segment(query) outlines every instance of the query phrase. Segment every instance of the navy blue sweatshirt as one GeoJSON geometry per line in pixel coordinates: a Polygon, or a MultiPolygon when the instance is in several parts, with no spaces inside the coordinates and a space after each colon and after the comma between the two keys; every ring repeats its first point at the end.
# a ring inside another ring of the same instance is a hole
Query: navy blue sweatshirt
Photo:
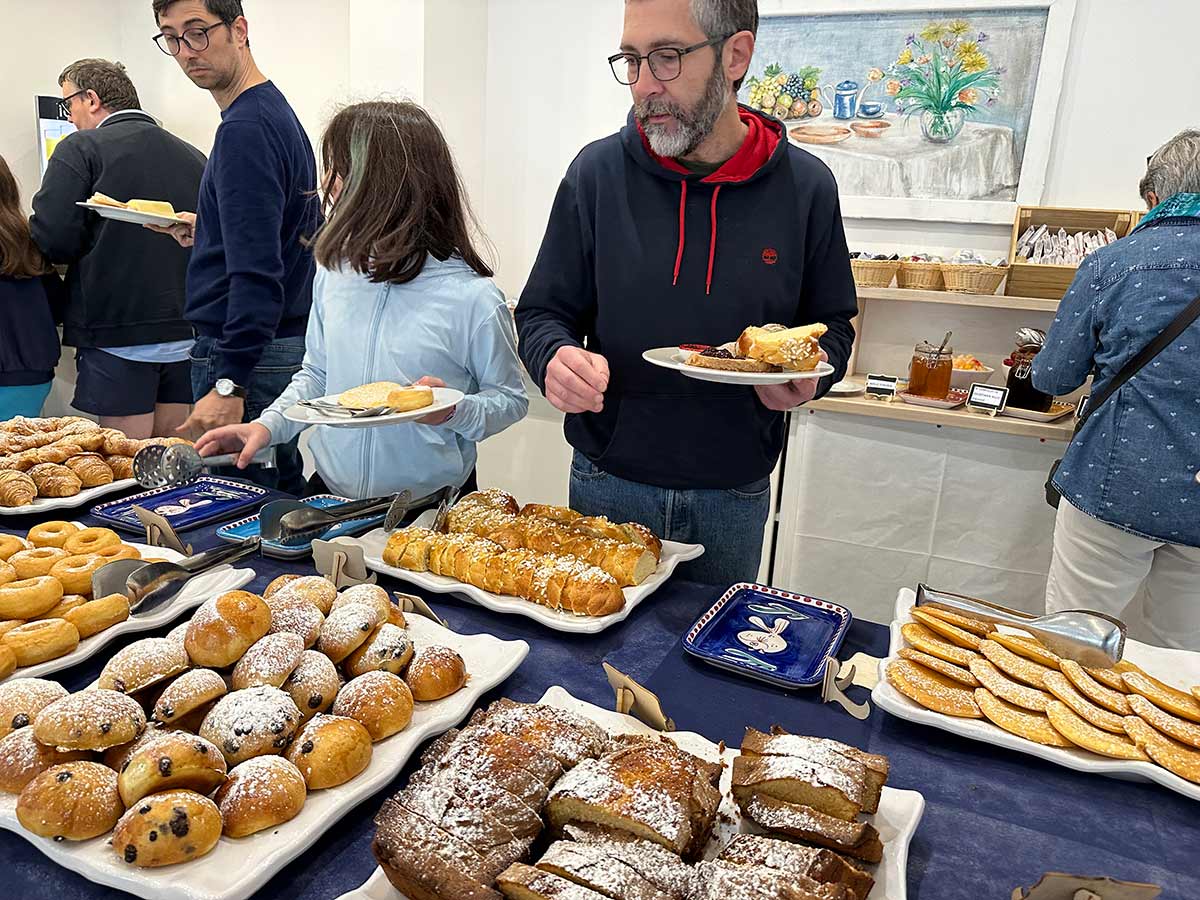
{"type": "Polygon", "coordinates": [[[246,90],[224,111],[200,186],[195,241],[187,276],[186,317],[200,335],[217,339],[213,353],[214,375],[245,386],[266,345],[277,338],[304,335],[311,301],[315,261],[302,240],[315,234],[320,221],[315,159],[308,138],[290,105],[271,81],[246,90]]]}
{"type": "Polygon", "coordinates": [[[645,349],[689,343],[719,344],[736,339],[746,326],[773,323],[794,326],[822,321],[830,329],[820,342],[836,372],[820,382],[819,395],[844,374],[853,341],[857,303],[834,177],[821,161],[788,143],[779,122],[742,107],[741,117],[750,127],[744,148],[716,172],[703,178],[652,154],[631,113],[624,130],[585,147],[570,166],[557,194],[541,249],[516,311],[522,361],[544,393],[547,366],[560,346],[582,346],[607,358],[611,377],[602,412],[566,416],[567,441],[604,471],[626,479],[669,488],[731,488],[769,476],[783,447],[785,416],[764,407],[751,387],[702,382],[644,362],[645,349]]]}
{"type": "Polygon", "coordinates": [[[13,386],[43,384],[52,380],[60,355],[60,344],[55,322],[61,320],[67,301],[67,288],[57,274],[52,272],[38,277],[20,278],[0,275],[0,386],[13,386]]]}

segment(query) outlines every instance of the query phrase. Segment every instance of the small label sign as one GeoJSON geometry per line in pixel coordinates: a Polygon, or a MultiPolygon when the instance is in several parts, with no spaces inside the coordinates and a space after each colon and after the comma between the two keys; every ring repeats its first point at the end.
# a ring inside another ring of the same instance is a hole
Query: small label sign
{"type": "Polygon", "coordinates": [[[1010,390],[1006,387],[1000,387],[978,383],[973,383],[970,388],[966,404],[971,410],[997,416],[1006,406],[1010,390]]]}
{"type": "Polygon", "coordinates": [[[868,374],[865,391],[867,397],[879,399],[893,399],[897,396],[898,377],[878,374],[868,374]]]}

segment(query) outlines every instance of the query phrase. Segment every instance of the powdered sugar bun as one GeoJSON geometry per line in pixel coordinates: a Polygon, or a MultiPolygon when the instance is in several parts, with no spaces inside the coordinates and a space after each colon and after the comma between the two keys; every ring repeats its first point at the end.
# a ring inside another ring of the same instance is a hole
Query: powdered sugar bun
{"type": "Polygon", "coordinates": [[[118,785],[122,801],[127,806],[132,806],[144,797],[167,790],[186,789],[207,795],[223,783],[226,777],[227,765],[220,751],[212,743],[201,737],[183,732],[174,732],[147,743],[132,753],[126,761],[119,775],[118,785]]]}
{"type": "Polygon", "coordinates": [[[229,765],[233,766],[255,756],[277,754],[286,749],[301,720],[300,712],[288,694],[274,687],[260,686],[230,693],[221,699],[206,716],[200,728],[200,734],[220,749],[229,765]]]}
{"type": "Polygon", "coordinates": [[[277,577],[270,582],[265,589],[262,596],[266,599],[271,597],[288,584],[304,576],[297,574],[284,574],[277,577]]]}
{"type": "Polygon", "coordinates": [[[372,755],[371,738],[364,726],[350,718],[321,714],[310,720],[303,728],[287,752],[287,759],[299,768],[309,790],[328,788],[348,782],[368,767],[372,755]]]}
{"type": "Polygon", "coordinates": [[[208,669],[195,669],[181,675],[170,684],[157,699],[153,709],[152,718],[161,723],[171,723],[176,721],[225,695],[228,689],[223,678],[215,671],[208,669]]]}
{"type": "Polygon", "coordinates": [[[264,685],[280,687],[297,665],[305,648],[303,640],[298,636],[289,632],[265,636],[251,646],[234,668],[232,674],[232,687],[237,690],[264,685]]]}
{"type": "Polygon", "coordinates": [[[333,703],[342,683],[336,667],[328,657],[317,651],[305,650],[299,662],[282,686],[299,709],[304,720],[316,714],[329,710],[333,703]]]}
{"type": "Polygon", "coordinates": [[[98,762],[74,761],[53,766],[32,779],[21,792],[16,809],[17,818],[25,829],[33,834],[58,840],[86,840],[106,833],[112,829],[124,811],[117,788],[117,774],[98,762]]]}
{"type": "Polygon", "coordinates": [[[0,739],[11,732],[31,725],[38,712],[53,702],[67,696],[69,692],[57,682],[36,678],[23,678],[12,680],[0,685],[0,739]]]}
{"type": "Polygon", "coordinates": [[[33,731],[38,740],[45,744],[64,749],[105,750],[131,741],[143,731],[147,722],[142,707],[132,698],[115,691],[103,689],[88,689],[54,701],[39,712],[33,723],[33,731]]]}
{"type": "Polygon", "coordinates": [[[266,598],[266,602],[272,613],[272,622],[269,634],[288,633],[295,634],[303,640],[305,649],[311,648],[316,642],[325,619],[324,614],[313,604],[294,595],[277,593],[266,598]]]}
{"type": "Polygon", "coordinates": [[[337,596],[337,590],[328,580],[320,576],[303,576],[287,583],[276,592],[304,600],[317,607],[324,615],[328,615],[337,596]]]}
{"type": "Polygon", "coordinates": [[[354,603],[370,605],[378,611],[381,622],[389,620],[392,603],[386,590],[375,584],[362,584],[349,587],[340,592],[332,604],[331,611],[335,611],[343,606],[354,603]]]}
{"type": "Polygon", "coordinates": [[[464,660],[457,652],[445,646],[430,646],[417,652],[409,665],[405,679],[416,701],[433,701],[452,695],[465,685],[468,677],[464,660]]]}
{"type": "Polygon", "coordinates": [[[214,798],[221,813],[225,835],[232,837],[243,837],[288,821],[298,815],[305,802],[307,791],[303,776],[293,763],[280,756],[259,756],[241,763],[232,770],[214,798]]]}
{"type": "Polygon", "coordinates": [[[166,638],[146,638],[134,642],[116,653],[103,668],[98,681],[98,687],[128,694],[132,694],[179,674],[189,667],[189,657],[183,646],[166,638]]]}
{"type": "Polygon", "coordinates": [[[194,665],[214,668],[222,668],[231,665],[241,658],[249,647],[268,632],[271,622],[271,613],[263,599],[256,595],[245,591],[231,591],[204,602],[192,617],[185,639],[185,647],[194,665]]]}
{"type": "Polygon", "coordinates": [[[88,759],[91,754],[87,751],[61,751],[40,743],[28,727],[11,732],[0,740],[0,791],[10,793],[20,793],[33,778],[51,767],[66,762],[88,759]]]}
{"type": "Polygon", "coordinates": [[[350,603],[330,613],[325,622],[315,649],[325,654],[335,663],[339,663],[360,646],[367,641],[371,634],[382,622],[378,609],[366,604],[350,603]]]}
{"type": "Polygon", "coordinates": [[[397,675],[403,672],[412,658],[414,651],[413,643],[406,629],[397,626],[386,621],[373,631],[368,640],[346,658],[344,666],[348,676],[355,677],[371,671],[383,670],[397,675]]]}
{"type": "Polygon", "coordinates": [[[372,671],[351,680],[341,689],[333,706],[334,715],[352,718],[364,726],[374,741],[379,741],[406,728],[411,721],[413,709],[413,696],[405,681],[396,675],[383,671],[372,671]]]}

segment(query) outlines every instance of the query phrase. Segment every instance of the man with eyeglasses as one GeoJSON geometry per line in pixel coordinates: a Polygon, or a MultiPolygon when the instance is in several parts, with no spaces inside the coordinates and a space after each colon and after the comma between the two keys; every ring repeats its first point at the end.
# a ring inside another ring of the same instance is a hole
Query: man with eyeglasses
{"type": "Polygon", "coordinates": [[[608,61],[618,82],[630,86],[634,106],[622,131],[583,148],[561,183],[539,254],[516,311],[522,360],[551,403],[566,414],[565,435],[575,450],[570,477],[571,506],[584,514],[642,522],[664,538],[705,544],[705,555],[681,569],[682,577],[719,585],[757,578],[770,498],[770,478],[783,446],[786,412],[822,394],[844,373],[853,340],[857,304],[834,178],[820,160],[789,144],[781,122],[737,104],[736,93],[751,63],[758,20],[756,0],[626,0],[622,46],[608,61]],[[829,326],[820,344],[836,372],[821,380],[757,387],[701,382],[644,362],[645,349],[689,343],[718,345],[736,338],[746,326],[772,323],[793,326],[817,322],[829,326]]]}
{"type": "Polygon", "coordinates": [[[73,407],[98,417],[101,425],[118,429],[135,438],[173,435],[189,414],[192,392],[188,356],[193,334],[183,315],[188,251],[179,247],[163,247],[161,240],[141,230],[102,217],[77,205],[98,192],[119,200],[142,199],[163,200],[186,208],[194,206],[206,158],[200,151],[161,128],[152,116],[141,110],[137,92],[121,64],[100,59],[80,59],[60,74],[61,108],[78,130],[57,145],[39,190],[32,201],[31,232],[46,258],[66,266],[70,298],[64,317],[64,343],[76,348],[77,377],[73,407]]]}
{"type": "MultiPolygon", "coordinates": [[[[202,181],[195,214],[184,213],[187,224],[160,229],[194,250],[188,272],[186,317],[196,331],[192,374],[195,408],[179,432],[192,438],[222,425],[254,420],[283,392],[302,362],[315,266],[305,239],[316,233],[320,220],[314,152],[297,117],[279,89],[260,72],[250,51],[249,28],[240,0],[152,0],[159,33],[153,38],[164,53],[173,57],[192,82],[211,93],[223,116],[202,181]]],[[[276,448],[276,467],[236,472],[268,486],[299,494],[305,486],[297,441],[276,448]]]]}

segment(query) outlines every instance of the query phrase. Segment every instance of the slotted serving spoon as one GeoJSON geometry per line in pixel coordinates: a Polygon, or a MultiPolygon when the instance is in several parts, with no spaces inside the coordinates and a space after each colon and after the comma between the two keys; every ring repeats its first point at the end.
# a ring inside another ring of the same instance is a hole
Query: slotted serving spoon
{"type": "Polygon", "coordinates": [[[175,596],[188,580],[223,564],[234,562],[255,554],[260,548],[260,539],[253,538],[232,546],[214,549],[174,562],[160,562],[148,563],[143,560],[117,560],[97,570],[92,579],[93,596],[101,597],[122,593],[129,599],[131,614],[145,614],[161,606],[175,596]]]}
{"type": "MultiPolygon", "coordinates": [[[[202,457],[191,444],[175,444],[169,445],[151,444],[138,451],[133,460],[133,474],[140,485],[149,488],[159,488],[183,484],[193,480],[206,470],[235,463],[239,454],[226,454],[202,457]]],[[[254,457],[252,462],[267,468],[274,468],[274,448],[266,448],[254,457]]]]}
{"type": "Polygon", "coordinates": [[[963,595],[934,590],[920,583],[917,589],[917,607],[926,606],[963,614],[987,622],[1009,626],[1026,631],[1038,638],[1052,653],[1090,667],[1109,668],[1121,660],[1126,638],[1126,625],[1120,620],[1095,611],[1071,610],[1039,616],[963,595]]]}

